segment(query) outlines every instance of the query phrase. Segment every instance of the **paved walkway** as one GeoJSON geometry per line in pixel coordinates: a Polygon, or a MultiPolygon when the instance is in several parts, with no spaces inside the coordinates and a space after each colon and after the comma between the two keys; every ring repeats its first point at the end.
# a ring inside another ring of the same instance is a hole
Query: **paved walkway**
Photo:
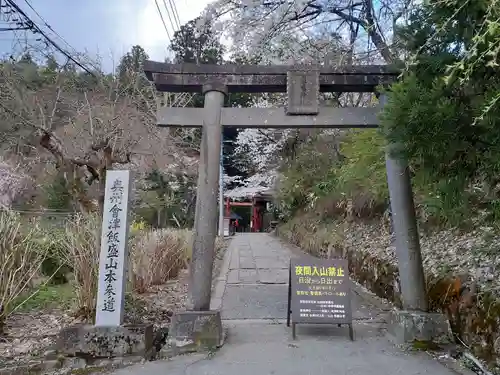
{"type": "Polygon", "coordinates": [[[147,375],[151,374],[188,375],[269,375],[313,375],[395,375],[399,374],[410,375],[422,374],[443,375],[456,374],[425,354],[405,354],[397,349],[383,336],[384,322],[383,312],[366,303],[354,292],[352,296],[352,304],[356,341],[350,342],[346,327],[301,325],[297,326],[297,341],[291,339],[291,329],[284,324],[286,317],[288,266],[290,258],[298,255],[275,238],[266,234],[239,234],[231,242],[214,296],[212,306],[220,308],[229,333],[225,345],[212,357],[197,355],[180,356],[169,361],[157,361],[131,367],[117,371],[115,375],[147,375]]]}

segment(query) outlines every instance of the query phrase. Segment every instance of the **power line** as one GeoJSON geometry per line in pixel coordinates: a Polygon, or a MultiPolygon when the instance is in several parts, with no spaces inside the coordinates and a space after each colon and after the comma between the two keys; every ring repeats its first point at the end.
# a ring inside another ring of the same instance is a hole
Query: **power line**
{"type": "MultiPolygon", "coordinates": [[[[175,22],[170,21],[174,24],[176,24],[177,31],[182,35],[180,36],[185,37],[184,31],[182,27],[177,7],[175,0],[168,0],[169,3],[172,11],[173,17],[175,22]]],[[[168,13],[168,7],[166,3],[166,0],[163,0],[163,2],[168,13]]]]}
{"type": "MultiPolygon", "coordinates": [[[[15,10],[25,18],[32,27],[32,32],[41,34],[47,42],[53,46],[61,53],[66,57],[73,62],[78,66],[91,75],[95,77],[95,74],[86,67],[74,57],[69,53],[59,46],[59,44],[52,40],[30,17],[12,0],[6,0],[8,4],[12,6],[15,10]]],[[[31,8],[38,14],[32,6],[31,8]]],[[[65,41],[62,37],[60,38],[65,41]]],[[[51,30],[53,29],[49,27],[51,30]]]]}
{"type": "Polygon", "coordinates": [[[180,30],[181,24],[180,19],[177,8],[175,1],[176,0],[169,0],[169,2],[173,11],[174,15],[174,18],[176,18],[177,26],[180,30]]]}
{"type": "MultiPolygon", "coordinates": [[[[72,50],[74,54],[78,55],[78,54],[77,50],[73,47],[47,22],[33,6],[29,0],[24,0],[28,6],[40,19],[50,31],[54,34],[60,39],[62,40],[62,42],[72,50]]],[[[94,65],[87,61],[88,64],[92,66],[95,70],[98,70],[94,65]]]]}
{"type": "Polygon", "coordinates": [[[26,3],[29,7],[43,22],[52,32],[56,35],[67,45],[71,48],[72,48],[66,40],[51,27],[48,23],[38,12],[32,5],[28,0],[25,0],[26,3]]]}
{"type": "Polygon", "coordinates": [[[9,31],[26,30],[30,30],[30,28],[28,27],[10,27],[8,28],[0,28],[0,32],[5,31],[9,31]]]}
{"type": "Polygon", "coordinates": [[[86,67],[81,63],[74,57],[69,53],[59,46],[59,44],[54,41],[33,21],[13,0],[5,0],[8,6],[15,11],[24,18],[24,22],[29,29],[34,33],[38,33],[44,38],[46,42],[50,44],[66,57],[89,74],[95,77],[95,74],[86,67]]]}
{"type": "MultiPolygon", "coordinates": [[[[23,44],[28,46],[28,38],[26,34],[27,30],[32,32],[32,25],[23,20],[21,16],[10,6],[2,0],[0,0],[0,15],[2,26],[6,26],[3,30],[8,32],[5,34],[12,34],[15,38],[3,38],[3,40],[16,40],[12,47],[14,51],[17,47],[15,46],[23,44]],[[24,31],[24,38],[17,33],[20,31],[24,31]]],[[[30,42],[36,42],[41,41],[36,37],[35,40],[30,42]]],[[[13,57],[11,54],[11,60],[13,57]]]]}
{"type": "Polygon", "coordinates": [[[158,2],[158,0],[155,0],[155,3],[162,22],[168,37],[169,41],[171,41],[171,39],[170,32],[169,32],[165,21],[159,5],[158,2]]]}
{"type": "Polygon", "coordinates": [[[177,27],[175,20],[175,16],[173,22],[172,17],[169,10],[167,5],[166,0],[163,0],[163,3],[168,17],[173,30],[177,28],[178,26],[177,27]]]}

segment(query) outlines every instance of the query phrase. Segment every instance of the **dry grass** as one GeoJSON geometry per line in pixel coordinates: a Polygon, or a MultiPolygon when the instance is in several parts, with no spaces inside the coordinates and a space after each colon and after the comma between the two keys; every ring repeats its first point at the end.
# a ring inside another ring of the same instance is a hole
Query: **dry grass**
{"type": "Polygon", "coordinates": [[[5,318],[19,306],[12,306],[14,301],[20,302],[16,298],[32,286],[33,280],[39,276],[41,265],[47,254],[44,250],[37,247],[34,240],[38,234],[40,229],[38,225],[24,226],[19,214],[8,211],[0,212],[0,335],[3,334],[5,318]]]}
{"type": "Polygon", "coordinates": [[[100,228],[100,221],[97,215],[93,214],[80,214],[69,220],[66,225],[62,242],[64,249],[62,256],[67,264],[71,265],[73,269],[73,282],[75,289],[77,315],[81,316],[88,319],[94,316],[97,293],[98,276],[99,270],[100,237],[101,233],[100,228]]]}
{"type": "MultiPolygon", "coordinates": [[[[191,258],[192,244],[192,232],[189,230],[183,230],[168,228],[157,230],[149,231],[141,235],[136,236],[131,246],[130,257],[130,270],[129,274],[133,290],[138,293],[145,293],[151,286],[163,284],[168,280],[176,278],[181,270],[187,267],[191,258]]],[[[217,239],[216,244],[216,252],[223,246],[222,240],[217,239]]]]}
{"type": "Polygon", "coordinates": [[[141,235],[136,236],[130,248],[130,280],[134,291],[140,293],[145,293],[150,286],[163,284],[168,280],[177,277],[180,270],[184,268],[189,255],[188,250],[189,250],[190,232],[186,230],[161,229],[146,232],[141,235]]]}
{"type": "Polygon", "coordinates": [[[328,259],[344,255],[344,237],[342,227],[333,223],[326,224],[320,216],[310,214],[299,218],[295,218],[277,228],[278,235],[284,238],[291,243],[300,247],[307,252],[316,257],[328,259]]]}
{"type": "MultiPolygon", "coordinates": [[[[191,259],[192,231],[169,228],[157,230],[137,230],[129,241],[129,278],[134,292],[145,293],[152,285],[159,285],[176,278],[181,270],[187,268],[191,259]]],[[[68,220],[61,236],[57,238],[52,237],[47,240],[56,243],[62,263],[70,265],[73,271],[70,282],[75,288],[76,314],[88,320],[94,316],[98,282],[101,232],[99,217],[94,214],[79,214],[68,220]]],[[[17,297],[29,287],[29,281],[40,274],[40,266],[46,255],[48,246],[35,246],[39,238],[44,235],[43,230],[37,225],[29,227],[30,229],[21,233],[22,222],[18,215],[7,212],[0,215],[0,234],[3,240],[0,244],[0,260],[2,260],[0,286],[0,306],[4,306],[17,297]]],[[[217,253],[223,245],[222,240],[217,239],[216,246],[217,253]]]]}

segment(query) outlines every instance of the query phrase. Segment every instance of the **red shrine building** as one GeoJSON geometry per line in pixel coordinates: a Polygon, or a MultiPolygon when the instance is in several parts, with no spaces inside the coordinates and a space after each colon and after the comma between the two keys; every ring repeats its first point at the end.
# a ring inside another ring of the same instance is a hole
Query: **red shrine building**
{"type": "Polygon", "coordinates": [[[249,226],[245,231],[256,232],[261,232],[266,231],[270,224],[271,216],[269,210],[269,205],[272,201],[272,197],[269,192],[262,191],[264,192],[258,192],[244,198],[233,199],[229,197],[226,197],[225,202],[225,214],[226,218],[232,218],[233,209],[243,207],[248,207],[250,219],[249,226]]]}

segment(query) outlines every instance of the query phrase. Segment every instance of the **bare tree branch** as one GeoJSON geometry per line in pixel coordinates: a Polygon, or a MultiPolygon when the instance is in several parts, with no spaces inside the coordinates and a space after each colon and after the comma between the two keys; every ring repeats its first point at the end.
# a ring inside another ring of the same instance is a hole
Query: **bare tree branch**
{"type": "MultiPolygon", "coordinates": [[[[199,148],[187,141],[181,149],[177,144],[179,140],[168,134],[156,125],[156,113],[159,105],[163,105],[161,97],[142,74],[131,73],[129,77],[100,77],[100,81],[89,83],[89,90],[75,73],[55,72],[52,81],[47,81],[40,87],[31,87],[19,69],[13,65],[5,64],[0,67],[0,134],[6,142],[2,142],[2,153],[29,145],[30,155],[19,155],[25,164],[34,163],[31,173],[38,179],[46,175],[42,171],[52,164],[61,174],[77,208],[88,211],[102,208],[106,171],[122,164],[136,171],[136,178],[141,178],[149,170],[156,166],[161,170],[170,170],[173,163],[179,168],[197,169],[182,159],[192,159],[185,150],[199,148]]],[[[183,94],[168,97],[175,105],[186,105],[191,101],[192,95],[183,94]]]]}

